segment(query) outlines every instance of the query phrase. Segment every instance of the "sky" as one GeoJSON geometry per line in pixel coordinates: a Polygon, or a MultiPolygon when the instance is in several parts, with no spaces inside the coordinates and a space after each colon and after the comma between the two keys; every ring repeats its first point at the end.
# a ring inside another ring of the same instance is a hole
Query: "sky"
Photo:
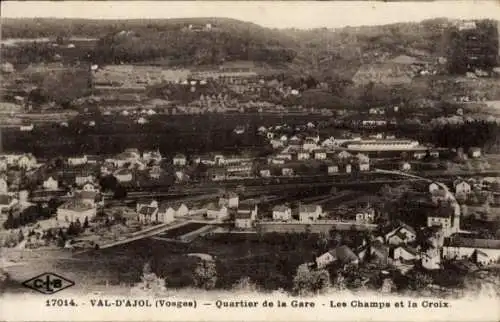
{"type": "Polygon", "coordinates": [[[419,21],[431,18],[444,17],[458,19],[470,19],[491,18],[500,20],[500,1],[492,0],[470,0],[456,1],[445,0],[430,2],[400,2],[354,1],[315,2],[303,1],[143,1],[56,1],[1,1],[1,17],[17,18],[28,17],[78,18],[95,19],[146,19],[200,17],[221,17],[232,18],[256,23],[265,27],[278,28],[297,28],[304,29],[325,27],[330,28],[335,28],[347,26],[376,25],[403,22],[419,21]]]}

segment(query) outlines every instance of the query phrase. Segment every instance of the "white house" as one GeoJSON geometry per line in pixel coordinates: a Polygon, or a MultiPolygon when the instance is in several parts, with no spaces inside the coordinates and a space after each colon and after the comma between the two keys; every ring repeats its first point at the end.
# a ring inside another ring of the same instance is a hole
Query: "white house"
{"type": "Polygon", "coordinates": [[[117,171],[114,174],[115,177],[120,183],[131,182],[133,178],[133,176],[132,172],[128,169],[121,169],[117,171]]]}
{"type": "Polygon", "coordinates": [[[469,149],[469,153],[470,157],[474,158],[478,158],[481,157],[482,153],[481,154],[481,149],[477,147],[472,147],[469,149]]]}
{"type": "Polygon", "coordinates": [[[173,159],[173,165],[180,166],[185,166],[187,162],[186,157],[185,155],[181,154],[176,154],[173,159]]]}
{"type": "Polygon", "coordinates": [[[432,247],[427,250],[427,251],[422,253],[421,256],[421,261],[422,267],[423,267],[428,270],[436,270],[441,268],[441,257],[439,249],[432,247]]]}
{"type": "Polygon", "coordinates": [[[253,227],[253,224],[257,217],[257,212],[258,210],[257,205],[245,204],[241,204],[243,205],[240,205],[235,216],[235,227],[241,229],[249,229],[253,227]]]}
{"type": "Polygon", "coordinates": [[[143,160],[147,163],[153,161],[158,163],[161,162],[162,158],[163,158],[159,150],[155,150],[157,151],[147,151],[143,152],[142,157],[143,160]]]}
{"type": "Polygon", "coordinates": [[[271,176],[271,172],[270,169],[261,169],[259,172],[260,176],[263,177],[269,177],[271,176]]]}
{"type": "Polygon", "coordinates": [[[288,221],[292,219],[292,212],[291,208],[285,205],[278,205],[274,207],[273,206],[272,215],[273,220],[278,221],[288,221]]]}
{"type": "Polygon", "coordinates": [[[304,150],[308,151],[312,151],[319,148],[319,147],[315,141],[311,139],[306,139],[303,144],[302,147],[304,150]]]}
{"type": "Polygon", "coordinates": [[[322,215],[322,207],[319,205],[300,205],[299,208],[299,220],[303,222],[313,221],[318,219],[318,217],[322,215]]]}
{"type": "Polygon", "coordinates": [[[157,215],[157,221],[161,223],[169,223],[174,221],[175,219],[176,211],[171,207],[167,205],[163,204],[159,206],[159,209],[157,215]]]}
{"type": "Polygon", "coordinates": [[[218,220],[222,220],[228,217],[229,216],[227,207],[223,206],[219,206],[214,203],[210,203],[210,204],[206,206],[206,212],[207,218],[212,219],[218,220]]]}
{"type": "Polygon", "coordinates": [[[370,224],[374,222],[375,218],[375,211],[373,208],[369,207],[367,208],[357,212],[356,215],[356,221],[357,223],[361,223],[370,224]]]}
{"type": "Polygon", "coordinates": [[[19,129],[24,132],[29,132],[33,130],[34,129],[34,125],[32,124],[28,124],[30,125],[21,125],[19,129]]]}
{"type": "Polygon", "coordinates": [[[189,209],[183,202],[182,204],[175,209],[174,207],[175,213],[175,217],[181,218],[187,216],[189,213],[189,209]]]}
{"type": "Polygon", "coordinates": [[[229,209],[234,209],[238,208],[239,204],[239,198],[238,194],[233,192],[223,194],[219,199],[219,203],[218,201],[219,206],[223,206],[228,208],[229,209]]]}
{"type": "Polygon", "coordinates": [[[33,168],[37,165],[37,161],[35,157],[33,155],[29,154],[24,154],[17,160],[17,164],[20,168],[24,169],[29,170],[33,168]]]}
{"type": "Polygon", "coordinates": [[[316,265],[318,269],[322,269],[329,265],[330,264],[336,261],[336,254],[334,250],[331,250],[319,256],[315,259],[316,265]]]}
{"type": "Polygon", "coordinates": [[[417,236],[416,232],[413,227],[410,226],[405,224],[401,224],[400,226],[386,234],[385,237],[386,242],[391,245],[399,245],[409,243],[415,241],[417,236]]]}
{"type": "Polygon", "coordinates": [[[408,162],[401,162],[399,165],[399,170],[402,171],[406,172],[411,170],[411,164],[408,162]]]}
{"type": "Polygon", "coordinates": [[[8,192],[8,185],[7,181],[3,178],[0,178],[0,194],[7,194],[8,192]]]}
{"type": "Polygon", "coordinates": [[[75,183],[79,186],[81,186],[85,184],[90,182],[94,182],[95,178],[94,175],[93,175],[89,173],[84,173],[86,174],[79,174],[75,176],[75,183]]]}
{"type": "Polygon", "coordinates": [[[328,174],[332,174],[340,172],[339,171],[339,166],[335,164],[333,165],[329,165],[327,169],[328,174]]]}
{"type": "Polygon", "coordinates": [[[85,155],[83,156],[70,157],[67,159],[67,163],[72,166],[82,165],[87,163],[88,161],[87,156],[85,155]]]}
{"type": "Polygon", "coordinates": [[[294,174],[294,170],[291,168],[284,167],[283,169],[282,167],[282,175],[285,176],[293,176],[294,174]]]}
{"type": "Polygon", "coordinates": [[[81,186],[82,191],[94,192],[98,192],[99,190],[99,189],[98,185],[92,182],[87,182],[85,183],[84,183],[82,187],[81,186]]]}
{"type": "Polygon", "coordinates": [[[416,260],[420,258],[419,254],[417,250],[411,247],[406,245],[402,245],[395,248],[394,247],[393,253],[393,257],[392,255],[393,260],[405,261],[409,261],[416,260]]]}
{"type": "Polygon", "coordinates": [[[314,151],[314,159],[319,160],[325,160],[327,158],[327,154],[325,150],[322,149],[318,149],[314,151]]]}
{"type": "Polygon", "coordinates": [[[58,183],[59,182],[52,177],[49,177],[48,179],[43,182],[43,188],[47,190],[56,190],[59,188],[58,183]]]}
{"type": "Polygon", "coordinates": [[[437,207],[432,211],[428,213],[427,220],[427,227],[441,227],[445,237],[449,236],[454,233],[460,231],[460,206],[455,203],[451,204],[447,204],[441,205],[437,207]]]}
{"type": "Polygon", "coordinates": [[[347,173],[351,173],[352,171],[352,165],[350,164],[346,164],[345,167],[345,172],[347,173]]]}
{"type": "Polygon", "coordinates": [[[472,189],[471,185],[466,181],[464,180],[460,180],[456,182],[455,183],[455,193],[458,194],[465,196],[471,193],[472,189]]]}
{"type": "Polygon", "coordinates": [[[310,159],[310,152],[305,150],[300,150],[302,151],[298,151],[297,155],[297,159],[300,160],[306,160],[310,159]]]}

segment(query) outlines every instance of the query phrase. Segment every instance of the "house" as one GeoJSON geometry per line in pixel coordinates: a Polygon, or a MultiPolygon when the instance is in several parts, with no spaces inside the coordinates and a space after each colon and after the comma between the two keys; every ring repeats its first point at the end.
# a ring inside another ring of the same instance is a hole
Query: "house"
{"type": "Polygon", "coordinates": [[[146,124],[147,122],[148,124],[148,120],[146,118],[142,117],[138,118],[140,119],[137,119],[136,123],[142,125],[146,124]]]}
{"type": "Polygon", "coordinates": [[[59,187],[58,181],[52,177],[49,177],[48,179],[44,181],[42,185],[44,189],[49,190],[57,190],[59,187]]]}
{"type": "Polygon", "coordinates": [[[158,180],[162,175],[164,172],[164,170],[159,166],[155,165],[149,169],[149,174],[150,178],[158,180]]]}
{"type": "Polygon", "coordinates": [[[0,179],[0,194],[7,194],[8,192],[8,184],[6,180],[7,179],[1,178],[0,179]]]}
{"type": "Polygon", "coordinates": [[[157,151],[149,151],[143,152],[142,158],[146,163],[153,162],[157,163],[161,162],[163,158],[159,150],[155,150],[157,151]]]}
{"type": "Polygon", "coordinates": [[[314,155],[314,159],[319,160],[324,160],[328,157],[327,156],[326,150],[320,149],[318,149],[313,151],[314,155]]]}
{"type": "Polygon", "coordinates": [[[352,171],[352,165],[350,164],[345,164],[344,169],[346,174],[347,173],[351,173],[352,171]]]}
{"type": "Polygon", "coordinates": [[[81,186],[89,182],[93,182],[95,179],[94,175],[88,172],[84,171],[81,171],[83,172],[77,174],[75,177],[75,183],[79,186],[81,186]]]}
{"type": "Polygon", "coordinates": [[[328,174],[332,174],[340,172],[339,171],[339,166],[335,164],[331,165],[328,165],[328,166],[327,170],[328,174]]]}
{"type": "Polygon", "coordinates": [[[257,217],[257,213],[258,209],[256,204],[244,204],[240,205],[235,216],[235,227],[241,229],[249,229],[253,227],[253,224],[257,217]]]}
{"type": "Polygon", "coordinates": [[[282,169],[282,176],[293,176],[294,174],[294,170],[291,168],[285,167],[283,168],[282,169]]]}
{"type": "Polygon", "coordinates": [[[303,222],[307,222],[317,220],[322,214],[322,207],[319,205],[300,205],[299,208],[299,220],[303,222]]]}
{"type": "Polygon", "coordinates": [[[84,191],[83,190],[75,192],[74,197],[82,201],[83,203],[93,207],[95,207],[97,198],[98,197],[98,193],[93,191],[84,191]]]}
{"type": "Polygon", "coordinates": [[[229,216],[227,207],[223,206],[219,206],[214,203],[211,203],[206,206],[206,217],[210,219],[221,220],[225,219],[229,216]]]}
{"type": "Polygon", "coordinates": [[[70,157],[67,159],[67,163],[72,166],[82,165],[87,163],[88,161],[87,156],[85,155],[83,156],[70,157]]]}
{"type": "Polygon", "coordinates": [[[365,171],[369,171],[370,169],[370,164],[368,163],[359,163],[358,166],[359,171],[363,172],[365,171]]]}
{"type": "Polygon", "coordinates": [[[81,187],[82,191],[97,192],[99,191],[99,186],[93,182],[85,182],[81,187]]]}
{"type": "Polygon", "coordinates": [[[173,165],[176,166],[185,166],[187,162],[186,157],[185,155],[181,154],[176,154],[173,159],[173,165]]]}
{"type": "Polygon", "coordinates": [[[399,170],[405,172],[410,171],[411,169],[411,164],[408,162],[401,162],[399,165],[399,170]]]}
{"type": "Polygon", "coordinates": [[[321,255],[315,259],[315,262],[318,269],[322,269],[329,265],[330,264],[336,261],[336,254],[335,250],[331,250],[321,255]]]}
{"type": "Polygon", "coordinates": [[[175,217],[177,218],[181,218],[187,216],[189,213],[189,208],[183,203],[177,207],[174,207],[175,213],[175,217]]]}
{"type": "Polygon", "coordinates": [[[284,145],[283,141],[276,139],[271,139],[270,143],[273,149],[278,149],[284,147],[284,145]]]}
{"type": "Polygon", "coordinates": [[[293,156],[291,152],[282,151],[281,153],[280,151],[280,153],[276,155],[276,159],[277,158],[285,160],[292,160],[293,156]]]}
{"type": "Polygon", "coordinates": [[[486,266],[490,264],[491,262],[491,260],[487,253],[484,252],[480,250],[476,249],[472,254],[470,259],[476,264],[479,266],[486,266]]]}
{"type": "Polygon", "coordinates": [[[278,221],[288,221],[292,219],[292,212],[291,208],[285,205],[278,205],[272,208],[272,216],[273,220],[278,221]]]}
{"type": "Polygon", "coordinates": [[[76,198],[73,198],[68,201],[60,206],[57,210],[57,220],[60,222],[73,222],[80,221],[82,224],[85,220],[85,217],[89,220],[93,219],[96,215],[96,208],[88,203],[80,199],[76,198]]]}
{"type": "Polygon", "coordinates": [[[432,227],[434,226],[441,227],[445,236],[449,236],[453,233],[458,232],[460,228],[460,208],[458,204],[445,202],[444,203],[440,203],[429,210],[427,218],[427,227],[432,227]]]}
{"type": "Polygon", "coordinates": [[[297,152],[297,160],[306,160],[310,159],[310,152],[306,150],[301,150],[297,152]]]}
{"type": "Polygon", "coordinates": [[[37,160],[36,159],[33,155],[29,154],[24,154],[17,160],[17,164],[19,168],[27,170],[33,169],[37,164],[37,160]]]}
{"type": "Polygon", "coordinates": [[[4,214],[9,212],[18,202],[18,200],[9,195],[5,194],[0,194],[0,214],[4,214]]]}
{"type": "Polygon", "coordinates": [[[316,258],[315,262],[318,269],[324,268],[330,264],[337,261],[344,265],[356,265],[359,263],[359,259],[357,255],[346,245],[342,245],[334,249],[332,249],[327,252],[316,258]]]}
{"type": "Polygon", "coordinates": [[[312,151],[319,148],[316,141],[312,139],[306,139],[302,145],[302,149],[308,151],[312,151]]]}
{"type": "Polygon", "coordinates": [[[176,212],[171,206],[164,204],[163,204],[158,207],[157,218],[157,222],[164,223],[169,223],[174,221],[175,219],[176,212]]]}
{"type": "Polygon", "coordinates": [[[430,187],[428,188],[430,193],[433,193],[438,190],[441,190],[441,187],[436,183],[432,183],[428,186],[430,187]]]}
{"type": "Polygon", "coordinates": [[[239,195],[233,192],[223,194],[219,199],[219,203],[218,201],[219,206],[223,206],[228,208],[229,209],[234,209],[238,208],[239,204],[239,195]]]}
{"type": "Polygon", "coordinates": [[[402,261],[409,261],[418,260],[420,257],[418,252],[416,249],[411,247],[407,245],[402,245],[396,247],[391,251],[393,260],[402,261]]]}
{"type": "Polygon", "coordinates": [[[386,242],[391,245],[397,245],[406,244],[415,241],[417,236],[416,232],[413,227],[410,226],[405,224],[401,224],[400,226],[386,234],[385,237],[386,242]]]}
{"type": "Polygon", "coordinates": [[[121,183],[127,183],[132,181],[133,179],[133,172],[128,169],[120,169],[113,174],[117,181],[121,183]]]}
{"type": "Polygon", "coordinates": [[[226,169],[224,168],[209,168],[207,172],[208,176],[209,179],[213,181],[218,181],[225,180],[227,176],[226,169]]]}
{"type": "Polygon", "coordinates": [[[34,129],[34,125],[32,124],[24,124],[26,125],[21,125],[19,129],[21,130],[19,131],[25,132],[29,132],[33,130],[34,129]]]}
{"type": "Polygon", "coordinates": [[[366,243],[361,246],[358,251],[357,255],[360,260],[379,263],[384,265],[388,263],[389,255],[389,248],[380,240],[376,239],[370,243],[366,243]]]}
{"type": "Polygon", "coordinates": [[[465,196],[471,193],[472,189],[471,185],[466,181],[464,180],[458,180],[454,182],[455,192],[458,196],[459,195],[465,196]]]}
{"type": "Polygon", "coordinates": [[[441,257],[440,250],[436,248],[432,247],[429,248],[429,249],[421,254],[421,263],[422,267],[428,270],[436,270],[441,268],[441,257]]]}
{"type": "Polygon", "coordinates": [[[484,265],[494,263],[500,260],[500,239],[489,239],[458,236],[455,235],[444,239],[443,254],[443,258],[448,260],[471,259],[484,265]]]}
{"type": "Polygon", "coordinates": [[[481,149],[478,147],[471,147],[469,150],[469,156],[473,158],[477,158],[481,157],[482,153],[481,154],[481,149]]]}
{"type": "Polygon", "coordinates": [[[267,168],[265,169],[261,169],[259,172],[260,176],[263,177],[270,177],[271,175],[271,170],[267,168]]]}
{"type": "Polygon", "coordinates": [[[367,209],[363,209],[357,212],[356,215],[356,223],[358,223],[362,224],[362,223],[366,224],[370,224],[374,222],[375,218],[375,211],[373,208],[369,207],[365,208],[367,209]]]}

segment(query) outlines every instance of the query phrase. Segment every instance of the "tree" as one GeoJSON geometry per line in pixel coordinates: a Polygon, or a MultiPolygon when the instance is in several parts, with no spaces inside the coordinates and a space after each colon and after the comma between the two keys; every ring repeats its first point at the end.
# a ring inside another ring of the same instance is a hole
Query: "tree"
{"type": "Polygon", "coordinates": [[[89,223],[88,216],[85,216],[84,222],[83,225],[83,229],[87,229],[89,227],[89,223]]]}
{"type": "Polygon", "coordinates": [[[216,265],[215,261],[211,260],[201,260],[197,265],[193,273],[193,281],[195,286],[200,288],[207,289],[214,289],[217,281],[217,274],[216,265]]]}
{"type": "Polygon", "coordinates": [[[141,281],[132,288],[131,292],[134,294],[138,294],[152,296],[158,296],[165,295],[166,289],[166,284],[165,280],[159,277],[153,272],[149,263],[145,263],[143,267],[143,273],[141,277],[141,281]]]}
{"type": "Polygon", "coordinates": [[[22,242],[24,239],[24,235],[22,230],[20,228],[18,235],[18,242],[22,242]]]}
{"type": "Polygon", "coordinates": [[[330,276],[328,271],[324,269],[319,270],[311,269],[307,263],[298,266],[295,276],[293,280],[293,291],[301,296],[312,294],[316,294],[325,292],[330,286],[330,276]]]}
{"type": "Polygon", "coordinates": [[[432,277],[425,273],[416,270],[412,270],[407,274],[408,280],[408,286],[413,290],[420,290],[432,283],[432,277]]]}

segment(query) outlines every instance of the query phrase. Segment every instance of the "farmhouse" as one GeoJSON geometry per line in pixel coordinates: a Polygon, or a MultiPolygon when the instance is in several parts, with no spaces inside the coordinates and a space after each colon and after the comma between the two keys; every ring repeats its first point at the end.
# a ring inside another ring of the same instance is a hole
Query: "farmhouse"
{"type": "Polygon", "coordinates": [[[319,205],[300,205],[299,208],[299,220],[303,222],[307,222],[317,220],[322,214],[322,207],[319,205]]]}
{"type": "Polygon", "coordinates": [[[292,212],[291,208],[285,205],[280,205],[273,207],[272,214],[273,220],[278,221],[288,221],[292,219],[292,212]]]}

